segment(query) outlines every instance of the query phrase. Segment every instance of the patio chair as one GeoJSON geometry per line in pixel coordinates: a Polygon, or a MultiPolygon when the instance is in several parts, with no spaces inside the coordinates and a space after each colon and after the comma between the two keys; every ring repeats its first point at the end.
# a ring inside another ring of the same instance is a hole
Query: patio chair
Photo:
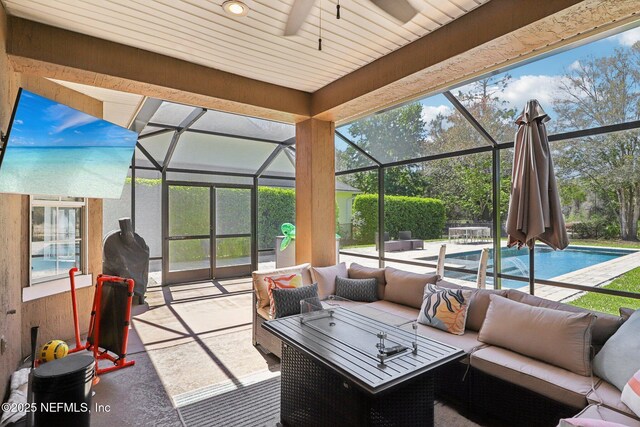
{"type": "Polygon", "coordinates": [[[398,231],[398,240],[405,242],[410,242],[406,250],[424,249],[424,241],[421,239],[412,239],[412,231],[398,231]]]}
{"type": "Polygon", "coordinates": [[[440,277],[444,277],[444,264],[446,252],[446,244],[442,244],[440,248],[438,257],[437,261],[436,274],[440,276],[440,277]]]}
{"type": "Polygon", "coordinates": [[[476,285],[478,289],[486,289],[486,277],[487,269],[489,254],[489,248],[484,248],[481,252],[478,269],[476,285]]]}
{"type": "MultiPolygon", "coordinates": [[[[489,253],[489,248],[484,248],[481,252],[480,257],[477,276],[476,281],[476,287],[480,289],[486,289],[486,276],[488,263],[489,253]]],[[[436,274],[443,278],[444,278],[444,266],[446,254],[446,244],[442,244],[439,251],[438,260],[437,258],[436,274]]]]}
{"type": "MultiPolygon", "coordinates": [[[[378,250],[379,240],[379,233],[377,232],[375,232],[375,241],[376,251],[378,250]]],[[[384,241],[386,242],[390,241],[390,237],[389,232],[384,232],[383,237],[384,237],[384,241]]],[[[386,244],[385,246],[385,251],[386,249],[386,244]]]]}
{"type": "Polygon", "coordinates": [[[412,235],[411,231],[399,231],[398,234],[398,239],[401,240],[411,240],[412,236],[412,235]]]}

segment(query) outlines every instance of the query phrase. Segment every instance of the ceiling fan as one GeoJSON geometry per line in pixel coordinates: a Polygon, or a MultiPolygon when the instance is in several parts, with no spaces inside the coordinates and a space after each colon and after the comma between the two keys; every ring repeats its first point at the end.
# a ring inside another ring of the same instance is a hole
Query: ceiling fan
{"type": "MultiPolygon", "coordinates": [[[[369,1],[388,14],[404,24],[412,19],[418,12],[407,0],[369,0],[369,1]]],[[[291,36],[297,33],[309,14],[316,0],[295,0],[288,17],[284,33],[285,36],[291,36]]]]}

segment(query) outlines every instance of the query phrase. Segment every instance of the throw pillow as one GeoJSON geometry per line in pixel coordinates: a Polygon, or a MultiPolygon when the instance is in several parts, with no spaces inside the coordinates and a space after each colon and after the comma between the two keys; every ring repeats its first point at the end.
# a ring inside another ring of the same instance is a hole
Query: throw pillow
{"type": "Polygon", "coordinates": [[[494,294],[490,298],[490,302],[484,322],[478,334],[478,340],[487,344],[498,346],[565,369],[583,376],[591,376],[590,350],[591,346],[591,329],[595,316],[591,313],[572,313],[560,310],[541,307],[535,307],[494,294]]]}
{"type": "Polygon", "coordinates": [[[346,265],[344,262],[336,265],[325,267],[312,267],[312,272],[314,277],[314,281],[318,284],[318,293],[320,298],[325,298],[330,295],[335,295],[336,277],[348,277],[348,274],[346,265]]]}
{"type": "Polygon", "coordinates": [[[427,284],[425,288],[424,298],[417,321],[420,323],[457,335],[464,335],[466,318],[468,309],[468,303],[472,293],[472,290],[457,290],[444,288],[440,288],[431,284],[427,284]]]}
{"type": "Polygon", "coordinates": [[[635,373],[627,383],[622,391],[621,400],[628,407],[638,416],[640,417],[640,370],[635,373]]]}
{"type": "Polygon", "coordinates": [[[485,319],[490,302],[490,295],[495,294],[503,296],[503,297],[507,295],[508,290],[477,289],[475,289],[469,303],[469,308],[467,316],[466,328],[470,330],[476,331],[480,330],[485,319]]]}
{"type": "Polygon", "coordinates": [[[508,289],[507,298],[532,306],[541,307],[575,313],[591,313],[595,315],[595,319],[591,331],[592,343],[596,351],[604,344],[618,329],[624,321],[621,317],[599,312],[595,312],[579,307],[550,300],[512,289],[508,289]]]}
{"type": "Polygon", "coordinates": [[[282,268],[266,270],[257,270],[252,273],[253,284],[257,301],[257,308],[261,308],[268,307],[270,303],[268,292],[269,284],[266,277],[283,276],[298,273],[302,274],[302,284],[309,284],[313,283],[311,272],[311,266],[308,262],[303,264],[282,268]]]}
{"type": "Polygon", "coordinates": [[[318,299],[318,301],[313,305],[321,306],[321,302],[318,298],[318,285],[316,283],[307,286],[303,286],[296,288],[272,288],[274,306],[274,312],[272,317],[275,319],[297,314],[300,314],[300,301],[313,298],[318,299]]]}
{"type": "Polygon", "coordinates": [[[336,277],[336,295],[343,298],[353,301],[368,302],[373,302],[378,300],[378,284],[376,278],[362,279],[356,279],[336,277]]]}
{"type": "Polygon", "coordinates": [[[280,289],[302,287],[302,276],[298,273],[293,273],[295,274],[277,276],[265,277],[264,279],[268,285],[268,293],[270,310],[270,314],[273,319],[274,317],[274,312],[275,308],[274,303],[272,290],[275,288],[280,289]]]}
{"type": "Polygon", "coordinates": [[[640,368],[640,341],[638,338],[640,335],[640,309],[632,314],[628,320],[622,324],[618,330],[604,345],[602,349],[593,359],[594,370],[594,374],[612,384],[622,391],[628,381],[640,368]]]}
{"type": "Polygon", "coordinates": [[[348,277],[355,279],[367,279],[374,278],[377,280],[378,288],[378,299],[384,299],[384,294],[386,282],[385,277],[385,268],[375,268],[363,266],[359,264],[352,262],[348,270],[348,277]]]}
{"type": "Polygon", "coordinates": [[[425,288],[426,283],[435,284],[440,277],[436,274],[422,274],[404,271],[388,266],[385,270],[386,285],[384,295],[384,300],[400,304],[419,309],[422,305],[425,288]]]}

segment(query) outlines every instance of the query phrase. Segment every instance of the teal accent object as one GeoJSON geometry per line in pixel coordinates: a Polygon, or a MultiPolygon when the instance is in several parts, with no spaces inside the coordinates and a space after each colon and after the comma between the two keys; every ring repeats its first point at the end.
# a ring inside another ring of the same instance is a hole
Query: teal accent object
{"type": "MultiPolygon", "coordinates": [[[[281,225],[281,232],[284,237],[281,243],[280,248],[280,252],[284,251],[295,237],[295,225],[289,223],[285,223],[281,225]]],[[[336,238],[339,239],[342,237],[336,233],[336,238]]]]}
{"type": "Polygon", "coordinates": [[[281,230],[284,237],[281,243],[280,248],[281,252],[285,250],[293,239],[295,239],[295,226],[290,223],[285,223],[281,225],[281,230]]]}

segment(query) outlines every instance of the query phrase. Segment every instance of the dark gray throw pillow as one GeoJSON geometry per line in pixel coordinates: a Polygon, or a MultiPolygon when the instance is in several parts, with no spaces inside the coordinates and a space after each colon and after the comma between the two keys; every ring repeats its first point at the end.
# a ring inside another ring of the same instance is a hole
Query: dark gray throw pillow
{"type": "Polygon", "coordinates": [[[336,277],[336,296],[342,297],[352,301],[369,302],[373,302],[378,300],[378,293],[377,278],[360,279],[355,279],[339,277],[336,277]]]}
{"type": "Polygon", "coordinates": [[[318,286],[316,282],[313,285],[303,286],[296,288],[272,288],[272,293],[275,311],[274,318],[280,318],[296,314],[300,314],[300,301],[304,299],[314,298],[318,299],[317,304],[313,304],[321,307],[321,303],[318,298],[318,286]]]}

